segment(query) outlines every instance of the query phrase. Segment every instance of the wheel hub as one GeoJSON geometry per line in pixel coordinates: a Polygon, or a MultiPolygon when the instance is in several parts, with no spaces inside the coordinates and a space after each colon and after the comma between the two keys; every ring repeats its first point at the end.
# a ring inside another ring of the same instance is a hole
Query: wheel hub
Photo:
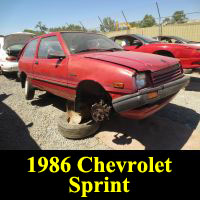
{"type": "Polygon", "coordinates": [[[112,107],[107,104],[106,105],[102,99],[99,103],[94,103],[96,104],[92,105],[91,110],[91,115],[94,121],[99,122],[106,120],[104,119],[109,119],[110,112],[111,108],[112,107]]]}

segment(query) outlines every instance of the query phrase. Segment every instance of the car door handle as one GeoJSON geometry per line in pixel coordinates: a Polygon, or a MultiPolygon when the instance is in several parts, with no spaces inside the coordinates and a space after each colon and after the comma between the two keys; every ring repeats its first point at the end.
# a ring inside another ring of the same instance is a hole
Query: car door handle
{"type": "Polygon", "coordinates": [[[37,61],[35,61],[35,64],[38,65],[40,63],[37,61]]]}
{"type": "Polygon", "coordinates": [[[78,75],[76,74],[75,74],[72,73],[68,75],[71,76],[76,77],[78,75]]]}

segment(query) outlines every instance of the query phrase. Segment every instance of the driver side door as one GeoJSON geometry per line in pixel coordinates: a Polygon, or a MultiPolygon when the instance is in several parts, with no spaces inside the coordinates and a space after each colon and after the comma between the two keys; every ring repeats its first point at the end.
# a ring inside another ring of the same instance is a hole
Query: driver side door
{"type": "Polygon", "coordinates": [[[34,79],[34,85],[43,90],[49,91],[50,92],[56,95],[61,96],[66,98],[66,93],[65,89],[63,89],[67,84],[67,73],[68,59],[66,55],[66,57],[62,59],[56,58],[49,58],[50,52],[56,52],[64,54],[64,51],[56,35],[52,35],[54,36],[49,36],[41,38],[38,49],[37,53],[36,58],[33,65],[34,79]]]}

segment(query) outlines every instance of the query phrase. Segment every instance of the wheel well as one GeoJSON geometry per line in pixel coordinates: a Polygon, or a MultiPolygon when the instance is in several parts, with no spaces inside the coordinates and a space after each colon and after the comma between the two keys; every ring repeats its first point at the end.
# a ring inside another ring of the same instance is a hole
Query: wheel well
{"type": "Polygon", "coordinates": [[[101,121],[105,119],[105,118],[109,119],[109,116],[112,111],[112,99],[108,92],[104,89],[102,85],[94,81],[88,80],[84,81],[83,81],[78,85],[77,89],[77,93],[75,101],[75,111],[81,113],[84,119],[85,118],[90,118],[92,117],[95,121],[101,121]]]}
{"type": "Polygon", "coordinates": [[[21,87],[24,88],[25,87],[25,83],[27,75],[23,72],[22,71],[20,75],[21,87]]]}
{"type": "Polygon", "coordinates": [[[171,57],[175,57],[171,52],[164,50],[160,50],[153,53],[155,54],[165,56],[171,57]]]}
{"type": "Polygon", "coordinates": [[[113,99],[111,97],[105,89],[98,83],[94,81],[88,80],[80,82],[77,88],[77,96],[75,97],[80,98],[84,98],[86,95],[88,99],[88,95],[92,96],[96,96],[101,97],[109,101],[109,100],[113,99]]]}
{"type": "Polygon", "coordinates": [[[89,104],[94,102],[97,98],[105,100],[106,102],[110,104],[112,100],[112,99],[108,92],[98,83],[94,81],[88,80],[80,82],[77,88],[76,103],[87,103],[89,104]]]}

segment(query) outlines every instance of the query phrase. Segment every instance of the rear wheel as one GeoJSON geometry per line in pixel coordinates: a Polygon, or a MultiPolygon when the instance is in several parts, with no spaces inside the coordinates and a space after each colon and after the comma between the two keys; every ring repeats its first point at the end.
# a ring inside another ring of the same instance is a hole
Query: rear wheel
{"type": "Polygon", "coordinates": [[[3,71],[0,66],[0,75],[3,75],[3,71]]]}
{"type": "Polygon", "coordinates": [[[26,100],[32,100],[34,97],[35,91],[32,87],[27,78],[26,77],[25,86],[25,96],[26,100]]]}

